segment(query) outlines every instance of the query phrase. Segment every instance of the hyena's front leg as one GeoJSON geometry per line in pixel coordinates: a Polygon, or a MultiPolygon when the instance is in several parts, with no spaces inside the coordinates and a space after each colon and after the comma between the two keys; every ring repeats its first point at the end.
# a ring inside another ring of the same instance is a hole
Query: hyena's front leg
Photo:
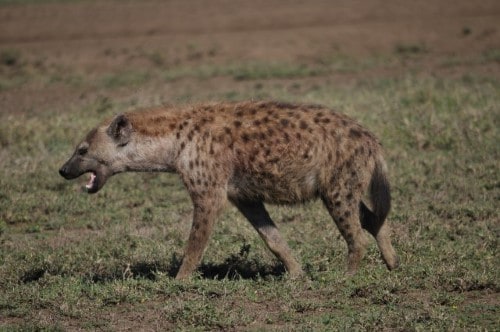
{"type": "Polygon", "coordinates": [[[212,191],[206,194],[191,193],[194,205],[193,222],[183,260],[180,268],[175,279],[182,279],[191,275],[197,267],[201,260],[211,234],[215,220],[224,205],[225,199],[225,193],[222,189],[212,191]]]}

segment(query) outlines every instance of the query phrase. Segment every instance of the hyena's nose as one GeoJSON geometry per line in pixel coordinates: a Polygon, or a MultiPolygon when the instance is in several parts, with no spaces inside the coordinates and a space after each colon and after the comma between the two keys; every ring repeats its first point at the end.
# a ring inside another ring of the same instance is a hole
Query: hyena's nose
{"type": "Polygon", "coordinates": [[[67,168],[64,166],[59,169],[59,174],[63,177],[67,177],[68,173],[67,168]]]}

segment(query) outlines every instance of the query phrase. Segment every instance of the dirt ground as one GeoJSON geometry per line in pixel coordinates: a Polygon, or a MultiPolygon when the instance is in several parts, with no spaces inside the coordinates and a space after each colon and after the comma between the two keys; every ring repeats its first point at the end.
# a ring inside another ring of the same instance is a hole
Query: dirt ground
{"type": "MultiPolygon", "coordinates": [[[[6,112],[42,111],[47,108],[64,110],[71,106],[86,104],[102,95],[102,90],[91,82],[101,76],[126,70],[153,71],[157,68],[168,68],[258,61],[315,64],[333,53],[355,58],[385,55],[407,50],[422,53],[416,65],[432,75],[459,75],[471,70],[477,73],[498,73],[498,64],[467,63],[463,65],[443,66],[445,59],[466,59],[470,55],[483,53],[500,46],[500,4],[493,0],[485,0],[480,2],[440,0],[431,4],[408,1],[329,1],[323,0],[301,1],[267,0],[250,1],[213,0],[208,7],[202,0],[176,1],[158,1],[90,1],[21,5],[5,5],[0,7],[0,52],[18,51],[17,67],[33,75],[55,76],[50,84],[34,79],[10,89],[0,89],[0,111],[6,112]],[[86,78],[86,84],[68,84],[64,80],[58,82],[57,77],[70,73],[86,78]]],[[[110,98],[119,99],[132,95],[161,95],[164,100],[172,99],[183,91],[221,91],[235,84],[234,80],[220,78],[211,80],[180,79],[173,84],[150,82],[140,87],[114,89],[105,95],[110,98]]],[[[389,68],[357,73],[337,73],[319,79],[340,84],[360,79],[359,75],[400,75],[409,69],[411,59],[389,68]]],[[[2,66],[0,73],[7,78],[15,76],[20,69],[12,66],[2,66]]]]}

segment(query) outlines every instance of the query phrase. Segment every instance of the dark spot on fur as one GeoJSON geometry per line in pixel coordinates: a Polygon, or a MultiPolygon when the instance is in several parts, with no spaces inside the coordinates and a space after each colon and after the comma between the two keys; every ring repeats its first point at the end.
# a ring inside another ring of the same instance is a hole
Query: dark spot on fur
{"type": "Polygon", "coordinates": [[[258,126],[262,123],[261,122],[260,120],[254,120],[253,124],[255,125],[253,126],[258,126]]]}
{"type": "Polygon", "coordinates": [[[231,129],[228,127],[224,127],[224,130],[226,134],[231,134],[231,129]]]}
{"type": "Polygon", "coordinates": [[[300,123],[299,127],[304,130],[308,128],[308,127],[307,123],[303,120],[301,120],[300,123]]]}
{"type": "Polygon", "coordinates": [[[241,136],[241,137],[243,141],[243,142],[247,143],[250,139],[250,135],[249,137],[248,133],[243,133],[241,136]]]}
{"type": "Polygon", "coordinates": [[[332,157],[332,152],[328,152],[328,156],[326,157],[328,157],[328,161],[332,161],[333,155],[332,157]]]}
{"type": "Polygon", "coordinates": [[[266,117],[262,118],[262,122],[264,123],[268,123],[270,119],[269,118],[268,116],[264,116],[266,117]]]}
{"type": "Polygon", "coordinates": [[[336,200],[334,204],[337,208],[340,207],[342,205],[341,201],[337,200],[337,202],[336,200]]]}
{"type": "Polygon", "coordinates": [[[281,125],[285,127],[288,126],[289,122],[289,120],[287,119],[281,119],[280,121],[281,125]]]}
{"type": "Polygon", "coordinates": [[[176,138],[179,139],[180,139],[180,132],[177,132],[176,134],[176,138]]]}
{"type": "Polygon", "coordinates": [[[353,199],[353,195],[354,194],[351,193],[347,194],[346,199],[350,201],[351,200],[353,199]]]}
{"type": "Polygon", "coordinates": [[[236,120],[236,121],[233,122],[233,124],[236,125],[234,126],[238,128],[239,127],[242,125],[241,121],[236,120]]]}
{"type": "Polygon", "coordinates": [[[268,128],[268,130],[267,131],[270,136],[273,136],[274,134],[274,130],[272,128],[268,128]]]}
{"type": "Polygon", "coordinates": [[[189,168],[192,170],[194,166],[194,165],[193,161],[189,161],[189,168]]]}
{"type": "Polygon", "coordinates": [[[251,109],[250,112],[251,115],[255,115],[257,111],[256,109],[251,109]]]}
{"type": "Polygon", "coordinates": [[[351,128],[349,131],[349,137],[354,138],[360,138],[362,135],[361,131],[357,130],[358,129],[351,128]]]}
{"type": "Polygon", "coordinates": [[[290,139],[289,134],[287,132],[283,132],[285,133],[283,134],[285,143],[289,143],[290,139]]]}
{"type": "Polygon", "coordinates": [[[301,140],[302,137],[300,133],[298,131],[296,134],[296,138],[299,140],[301,140]]]}
{"type": "Polygon", "coordinates": [[[170,129],[173,130],[174,130],[176,126],[175,123],[170,123],[169,126],[170,129]]]}
{"type": "Polygon", "coordinates": [[[329,118],[325,118],[321,120],[323,121],[322,122],[326,124],[330,123],[331,120],[329,118]]]}
{"type": "Polygon", "coordinates": [[[346,211],[344,214],[344,216],[346,219],[350,217],[351,216],[351,212],[350,211],[346,211]]]}
{"type": "Polygon", "coordinates": [[[185,142],[181,142],[180,148],[182,151],[185,147],[185,142]]]}
{"type": "Polygon", "coordinates": [[[236,116],[241,117],[243,115],[243,111],[242,110],[238,110],[235,114],[236,116]]]}

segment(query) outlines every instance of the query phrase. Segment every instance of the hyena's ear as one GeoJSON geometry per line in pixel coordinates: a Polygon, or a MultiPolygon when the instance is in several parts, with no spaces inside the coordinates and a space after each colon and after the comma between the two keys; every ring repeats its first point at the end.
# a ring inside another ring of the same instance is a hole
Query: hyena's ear
{"type": "Polygon", "coordinates": [[[107,133],[117,144],[122,146],[127,144],[129,142],[133,129],[131,124],[124,114],[119,114],[121,115],[116,116],[112,122],[107,129],[107,133]]]}

